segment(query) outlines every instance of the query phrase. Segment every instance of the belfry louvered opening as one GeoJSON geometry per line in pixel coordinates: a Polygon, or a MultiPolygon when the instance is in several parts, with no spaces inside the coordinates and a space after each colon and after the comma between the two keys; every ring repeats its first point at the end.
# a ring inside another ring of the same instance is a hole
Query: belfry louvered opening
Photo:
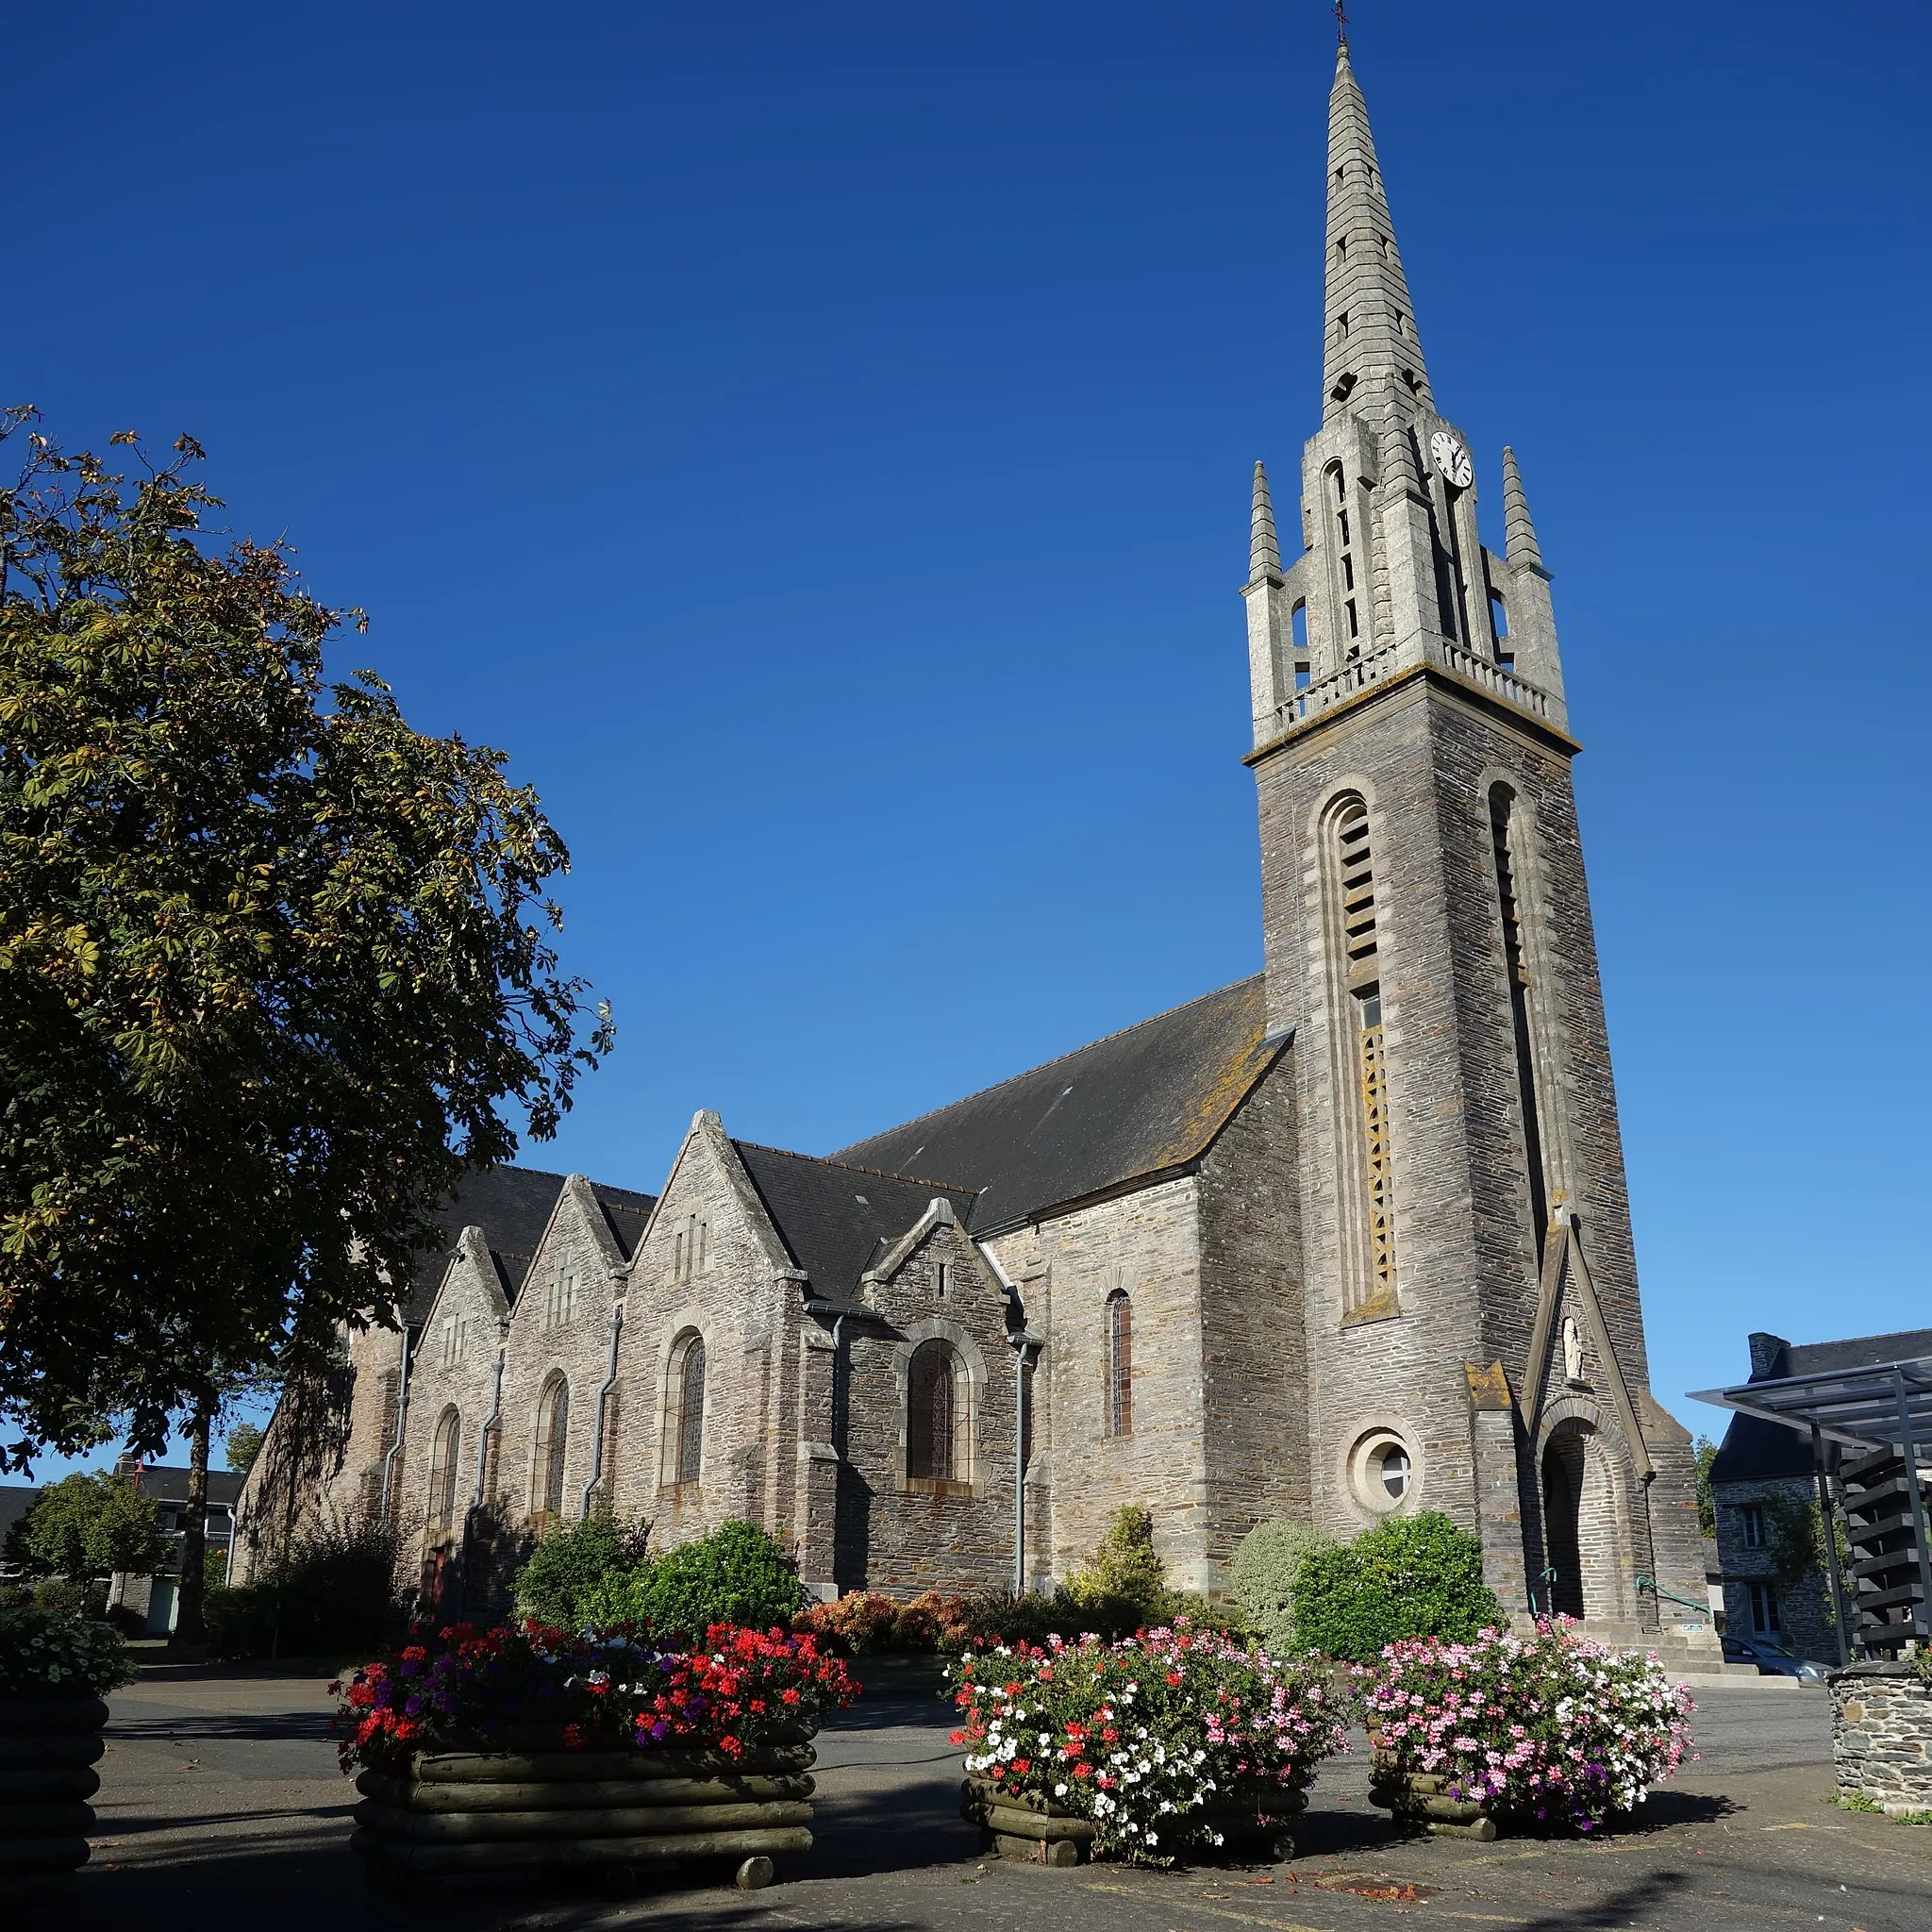
{"type": "Polygon", "coordinates": [[[1527,939],[1528,921],[1521,847],[1525,827],[1524,811],[1512,788],[1499,782],[1491,788],[1490,802],[1493,857],[1503,941],[1506,985],[1513,1034],[1524,1145],[1524,1163],[1533,1234],[1540,1252],[1549,1222],[1549,1197],[1540,1090],[1544,1086],[1539,1062],[1535,986],[1527,939]]]}
{"type": "Polygon", "coordinates": [[[1344,1082],[1354,1090],[1353,1120],[1345,1132],[1355,1144],[1344,1156],[1354,1184],[1345,1191],[1342,1236],[1345,1314],[1365,1315],[1395,1311],[1396,1267],[1391,1157],[1380,979],[1380,938],[1370,816],[1365,800],[1353,794],[1339,801],[1330,817],[1337,958],[1346,1040],[1344,1082]]]}

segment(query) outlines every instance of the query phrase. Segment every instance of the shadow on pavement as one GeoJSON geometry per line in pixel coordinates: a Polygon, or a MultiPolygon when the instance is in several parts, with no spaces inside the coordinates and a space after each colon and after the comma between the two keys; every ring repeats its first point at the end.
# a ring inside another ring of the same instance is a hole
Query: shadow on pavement
{"type": "Polygon", "coordinates": [[[331,1714],[308,1711],[209,1713],[174,1711],[151,1717],[113,1715],[105,1730],[109,1740],[148,1741],[177,1740],[230,1740],[243,1741],[334,1741],[331,1714]]]}

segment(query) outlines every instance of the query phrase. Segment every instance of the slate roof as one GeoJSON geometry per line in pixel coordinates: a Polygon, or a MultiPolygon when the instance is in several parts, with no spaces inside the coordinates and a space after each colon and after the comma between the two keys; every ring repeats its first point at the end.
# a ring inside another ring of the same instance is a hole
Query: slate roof
{"type": "Polygon", "coordinates": [[[792,1258],[819,1294],[837,1300],[855,1297],[862,1273],[918,1222],[935,1197],[945,1196],[964,1223],[974,1199],[970,1191],[859,1166],[734,1141],[733,1145],[792,1258]]]}
{"type": "MultiPolygon", "coordinates": [[[[1747,1481],[1787,1476],[1809,1476],[1813,1470],[1813,1453],[1808,1432],[1788,1427],[1764,1418],[1733,1412],[1712,1468],[1712,1482],[1747,1481]]],[[[1780,1341],[1762,1372],[1755,1369],[1749,1380],[1761,1381],[1849,1369],[1932,1356],[1932,1328],[1806,1344],[1780,1341]]]]}
{"type": "MultiPolygon", "coordinates": [[[[441,1249],[420,1256],[405,1314],[410,1324],[420,1324],[425,1317],[463,1227],[479,1225],[503,1276],[506,1296],[513,1301],[526,1275],[538,1244],[565,1183],[566,1175],[510,1165],[501,1165],[464,1176],[454,1197],[434,1217],[445,1234],[441,1249]]],[[[633,1254],[656,1196],[593,1182],[591,1187],[626,1259],[633,1254]]]]}
{"type": "Polygon", "coordinates": [[[841,1150],[830,1158],[902,1174],[938,1174],[974,1196],[969,1229],[982,1236],[1021,1224],[1044,1210],[1147,1181],[1198,1160],[1286,1044],[1285,1037],[1267,1041],[1263,979],[1258,974],[904,1124],[841,1150]]]}
{"type": "MultiPolygon", "coordinates": [[[[190,1491],[191,1472],[186,1466],[148,1465],[139,1471],[138,1488],[142,1495],[163,1501],[185,1502],[190,1491]]],[[[245,1478],[241,1473],[210,1469],[207,1474],[208,1499],[211,1504],[233,1504],[237,1500],[245,1478]]]]}

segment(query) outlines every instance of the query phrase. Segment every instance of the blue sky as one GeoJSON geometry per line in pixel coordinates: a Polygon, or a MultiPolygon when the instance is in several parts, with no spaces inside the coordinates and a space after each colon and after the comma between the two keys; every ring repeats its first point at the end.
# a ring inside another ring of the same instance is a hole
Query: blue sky
{"type": "MultiPolygon", "coordinates": [[[[1289,479],[1318,416],[1322,150],[1334,25],[1319,2],[791,7],[343,5],[279,13],[216,1],[185,13],[118,4],[22,14],[8,29],[16,110],[40,103],[39,137],[16,145],[13,297],[0,312],[4,386],[70,444],[192,431],[239,531],[291,535],[314,591],[373,617],[340,658],[381,669],[416,724],[507,747],[572,844],[567,958],[615,1002],[621,1044],[540,1164],[654,1190],[694,1108],[714,1107],[741,1137],[823,1152],[1254,971],[1260,936],[1241,608],[1250,464],[1289,479]]],[[[1657,1394],[1696,1427],[1721,1421],[1681,1393],[1743,1374],[1750,1327],[1807,1339],[1932,1322],[1919,1233],[1926,1198],[1926,152],[1924,8],[1711,0],[1694,8],[1358,0],[1354,35],[1439,404],[1473,439],[1491,540],[1500,541],[1499,446],[1519,453],[1556,589],[1657,1394]]]]}

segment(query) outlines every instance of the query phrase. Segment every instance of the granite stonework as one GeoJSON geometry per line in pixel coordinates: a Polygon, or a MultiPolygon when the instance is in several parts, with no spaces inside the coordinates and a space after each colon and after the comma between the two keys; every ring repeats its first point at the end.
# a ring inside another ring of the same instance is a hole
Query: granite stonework
{"type": "Polygon", "coordinates": [[[605,1503],[670,1544],[745,1516],[786,1542],[813,1590],[989,1590],[1013,1578],[1048,1583],[1080,1566],[1123,1504],[1144,1505],[1174,1582],[1221,1594],[1238,1541],[1257,1521],[1286,1517],[1348,1536],[1393,1511],[1441,1509],[1481,1538],[1490,1582],[1511,1611],[1565,1607],[1619,1634],[1658,1629],[1656,1591],[1704,1601],[1690,1439],[1651,1398],[1613,1078],[1571,770],[1574,754],[1546,571],[1513,455],[1503,459],[1504,555],[1480,542],[1474,459],[1431,391],[1361,95],[1344,50],[1331,92],[1322,425],[1303,451],[1297,544],[1284,560],[1264,471],[1254,475],[1247,611],[1262,879],[1263,973],[821,1160],[754,1145],[700,1113],[658,1199],[559,1178],[541,1214],[528,1189],[459,1227],[413,1315],[409,1376],[391,1332],[353,1337],[354,1391],[334,1467],[291,1505],[258,1484],[256,1522],[381,1503],[408,1534],[408,1573],[426,1591],[474,1557],[478,1524],[509,1542],[605,1503]],[[942,1349],[953,1390],[947,1474],[911,1468],[911,1362],[922,1345],[942,1349]],[[1372,856],[1372,947],[1339,876],[1338,825],[1353,812],[1372,856]],[[537,1451],[547,1390],[570,1389],[561,1497],[537,1451]],[[1382,1084],[1364,1083],[1365,991],[1378,995],[1382,1084]],[[1132,1318],[1129,1374],[1108,1310],[1123,1296],[1132,1318]],[[455,1428],[462,1470],[452,1495],[438,1430],[455,1428]],[[701,1340],[706,1362],[698,1421],[686,1352],[701,1340]]]}
{"type": "Polygon", "coordinates": [[[1932,1688],[1909,1661],[1876,1660],[1856,1663],[1831,1674],[1827,1680],[1833,1706],[1833,1740],[1836,1785],[1840,1800],[1864,1798],[1892,1816],[1932,1812],[1932,1688]]]}

